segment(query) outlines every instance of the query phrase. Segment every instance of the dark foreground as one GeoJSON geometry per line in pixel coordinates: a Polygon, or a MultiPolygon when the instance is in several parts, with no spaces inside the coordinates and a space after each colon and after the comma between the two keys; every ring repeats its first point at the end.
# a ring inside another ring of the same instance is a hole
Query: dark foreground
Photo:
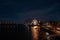
{"type": "MultiPolygon", "coordinates": [[[[23,34],[19,33],[0,33],[0,40],[9,40],[14,39],[12,40],[32,40],[30,38],[28,39],[27,34],[26,35],[22,33],[23,34]]],[[[53,39],[51,40],[60,40],[60,36],[56,36],[58,37],[53,37],[53,39]]],[[[46,39],[45,38],[45,40],[46,40],[46,39]]]]}
{"type": "MultiPolygon", "coordinates": [[[[8,24],[1,24],[0,27],[0,40],[12,40],[10,39],[17,40],[31,40],[31,31],[28,31],[26,27],[24,26],[26,25],[21,24],[15,25],[17,24],[9,24],[9,27],[8,24]]],[[[51,40],[60,40],[60,36],[51,37],[54,38],[51,40]]],[[[42,37],[42,39],[43,39],[43,38],[42,37]]],[[[41,40],[41,39],[40,38],[40,40],[41,40]]],[[[45,40],[46,40],[46,39],[45,38],[45,40]]]]}

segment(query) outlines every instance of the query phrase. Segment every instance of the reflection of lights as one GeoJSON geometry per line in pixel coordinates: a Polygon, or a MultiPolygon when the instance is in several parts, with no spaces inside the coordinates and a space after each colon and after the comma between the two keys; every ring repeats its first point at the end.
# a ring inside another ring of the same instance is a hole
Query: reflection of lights
{"type": "Polygon", "coordinates": [[[38,40],[38,26],[34,26],[33,28],[32,26],[32,32],[33,40],[38,40]]]}
{"type": "Polygon", "coordinates": [[[60,28],[56,28],[56,29],[60,31],[60,28]]]}

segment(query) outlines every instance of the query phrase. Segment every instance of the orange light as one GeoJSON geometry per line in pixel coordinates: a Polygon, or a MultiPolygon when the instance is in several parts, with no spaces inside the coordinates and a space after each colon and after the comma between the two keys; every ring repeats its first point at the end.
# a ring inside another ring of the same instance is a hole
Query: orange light
{"type": "Polygon", "coordinates": [[[38,26],[34,26],[34,29],[38,29],[38,26]]]}
{"type": "Polygon", "coordinates": [[[39,37],[38,30],[39,29],[38,26],[34,26],[33,28],[32,26],[32,32],[33,40],[38,40],[38,35],[39,37]]]}

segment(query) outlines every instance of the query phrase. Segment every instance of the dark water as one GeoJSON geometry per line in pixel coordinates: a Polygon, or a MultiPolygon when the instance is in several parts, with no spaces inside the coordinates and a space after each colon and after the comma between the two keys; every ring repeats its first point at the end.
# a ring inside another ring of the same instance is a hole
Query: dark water
{"type": "MultiPolygon", "coordinates": [[[[0,26],[0,40],[12,40],[10,39],[17,40],[31,40],[32,38],[30,29],[28,33],[28,31],[26,27],[24,26],[26,25],[21,24],[15,25],[17,24],[12,24],[8,26],[7,27],[7,23],[6,25],[5,24],[1,25],[0,26]]],[[[60,40],[60,36],[51,37],[54,39],[52,40],[60,40]]],[[[50,32],[52,35],[53,33],[47,30],[44,29],[40,32],[45,31],[50,32]]],[[[43,38],[40,38],[42,36],[38,37],[41,39],[40,40],[43,38]]],[[[45,39],[44,38],[44,40],[45,40],[45,39]]]]}
{"type": "Polygon", "coordinates": [[[17,24],[12,24],[8,26],[8,24],[4,25],[6,24],[2,24],[1,26],[0,24],[0,40],[2,39],[3,40],[3,39],[8,40],[10,39],[11,40],[11,39],[16,40],[28,40],[28,32],[26,27],[24,27],[26,26],[21,24],[15,25],[17,24]]]}

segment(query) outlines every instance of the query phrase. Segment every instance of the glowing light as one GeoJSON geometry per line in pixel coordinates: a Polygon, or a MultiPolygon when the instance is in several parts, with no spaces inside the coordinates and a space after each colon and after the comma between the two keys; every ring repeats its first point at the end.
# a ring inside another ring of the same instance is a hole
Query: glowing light
{"type": "Polygon", "coordinates": [[[46,35],[49,35],[48,31],[47,33],[46,31],[46,35]]]}
{"type": "Polygon", "coordinates": [[[32,32],[33,40],[38,40],[38,35],[39,37],[38,32],[38,26],[34,26],[33,28],[32,26],[32,32]]]}
{"type": "Polygon", "coordinates": [[[39,23],[39,22],[41,22],[36,19],[35,18],[32,22],[33,25],[39,25],[39,23]]]}

